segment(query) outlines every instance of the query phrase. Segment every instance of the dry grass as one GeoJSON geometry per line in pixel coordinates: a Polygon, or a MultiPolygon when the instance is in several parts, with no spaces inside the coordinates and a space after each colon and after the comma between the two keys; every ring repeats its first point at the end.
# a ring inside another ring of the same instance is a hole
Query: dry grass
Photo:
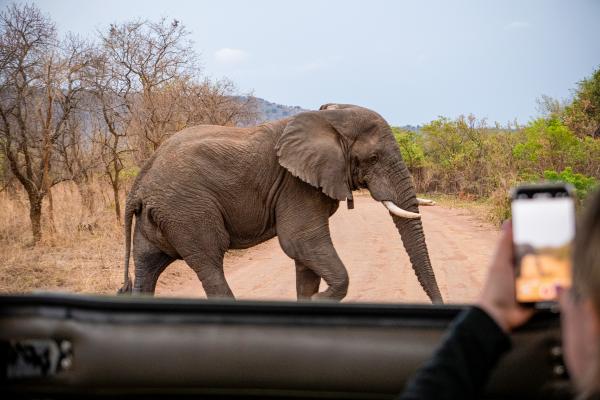
{"type": "Polygon", "coordinates": [[[22,292],[40,290],[54,290],[74,292],[101,293],[114,293],[122,282],[122,257],[124,247],[122,229],[116,222],[108,187],[100,184],[95,184],[96,206],[92,215],[84,214],[80,197],[74,184],[66,183],[52,188],[54,212],[54,229],[51,229],[48,211],[48,199],[44,202],[43,219],[43,240],[36,246],[32,248],[28,204],[25,193],[10,194],[5,192],[0,193],[0,292],[22,292]],[[78,228],[81,223],[88,224],[93,227],[91,231],[78,228]]]}
{"type": "MultiPolygon", "coordinates": [[[[30,227],[28,202],[25,194],[21,192],[10,194],[6,192],[0,192],[0,293],[19,293],[35,291],[57,291],[96,294],[114,294],[123,282],[123,262],[124,248],[123,227],[116,222],[111,188],[106,184],[95,183],[92,188],[95,195],[95,207],[92,214],[84,212],[80,196],[75,185],[71,183],[64,183],[52,188],[54,214],[54,229],[51,228],[48,210],[48,199],[44,201],[43,218],[43,239],[36,247],[30,245],[32,238],[30,227]],[[81,229],[82,224],[93,229],[81,229]]],[[[165,271],[159,280],[167,282],[181,279],[182,270],[188,267],[181,261],[175,263],[165,271]]],[[[232,250],[225,257],[240,257],[244,250],[232,250]]],[[[121,202],[123,208],[125,197],[123,193],[121,202]]]]}

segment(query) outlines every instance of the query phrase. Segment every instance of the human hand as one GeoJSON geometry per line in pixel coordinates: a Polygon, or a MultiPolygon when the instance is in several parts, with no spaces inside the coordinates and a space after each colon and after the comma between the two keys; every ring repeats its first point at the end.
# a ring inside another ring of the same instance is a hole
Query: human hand
{"type": "Polygon", "coordinates": [[[521,306],[516,302],[515,291],[515,281],[513,261],[512,230],[512,224],[510,220],[504,223],[502,227],[502,233],[495,254],[488,271],[488,275],[482,292],[476,304],[490,315],[501,328],[507,333],[526,322],[532,315],[534,310],[521,306]]]}

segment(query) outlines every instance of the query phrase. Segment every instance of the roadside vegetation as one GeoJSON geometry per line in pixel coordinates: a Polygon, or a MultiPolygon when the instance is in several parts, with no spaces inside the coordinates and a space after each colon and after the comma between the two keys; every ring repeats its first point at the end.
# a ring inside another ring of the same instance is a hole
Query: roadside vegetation
{"type": "Polygon", "coordinates": [[[479,119],[472,115],[458,117],[454,119],[440,117],[415,130],[393,128],[401,153],[413,175],[419,193],[450,195],[463,200],[476,200],[489,206],[488,218],[497,223],[510,215],[508,192],[515,184],[543,180],[568,182],[574,186],[579,200],[583,201],[589,192],[596,187],[600,178],[600,68],[588,78],[582,80],[574,91],[572,101],[563,103],[544,95],[538,100],[541,116],[521,126],[515,122],[506,126],[491,125],[484,119],[479,119]]]}

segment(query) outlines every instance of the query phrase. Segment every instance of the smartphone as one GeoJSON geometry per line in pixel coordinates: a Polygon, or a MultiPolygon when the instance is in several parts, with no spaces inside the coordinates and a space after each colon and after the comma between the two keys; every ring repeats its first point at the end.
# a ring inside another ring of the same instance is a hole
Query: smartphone
{"type": "Polygon", "coordinates": [[[558,287],[568,288],[571,284],[571,254],[575,231],[575,208],[572,185],[558,183],[524,185],[513,188],[511,205],[512,213],[513,241],[515,271],[515,292],[518,303],[531,306],[556,302],[558,287]]]}

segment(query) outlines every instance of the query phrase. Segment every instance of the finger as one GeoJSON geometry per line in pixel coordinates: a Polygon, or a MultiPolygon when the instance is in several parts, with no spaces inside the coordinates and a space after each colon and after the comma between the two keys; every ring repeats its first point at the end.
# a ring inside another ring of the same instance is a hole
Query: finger
{"type": "Polygon", "coordinates": [[[502,231],[506,233],[509,237],[509,238],[512,243],[513,235],[513,227],[512,220],[510,219],[508,219],[504,221],[502,225],[502,231]]]}
{"type": "Polygon", "coordinates": [[[499,240],[496,249],[495,254],[492,265],[492,269],[497,270],[505,270],[509,265],[512,269],[513,263],[513,254],[512,235],[512,231],[510,221],[506,221],[503,225],[499,240]]]}
{"type": "Polygon", "coordinates": [[[512,223],[508,219],[503,225],[500,240],[498,247],[498,255],[504,258],[508,257],[512,257],[513,248],[512,241],[513,243],[512,223]]]}

